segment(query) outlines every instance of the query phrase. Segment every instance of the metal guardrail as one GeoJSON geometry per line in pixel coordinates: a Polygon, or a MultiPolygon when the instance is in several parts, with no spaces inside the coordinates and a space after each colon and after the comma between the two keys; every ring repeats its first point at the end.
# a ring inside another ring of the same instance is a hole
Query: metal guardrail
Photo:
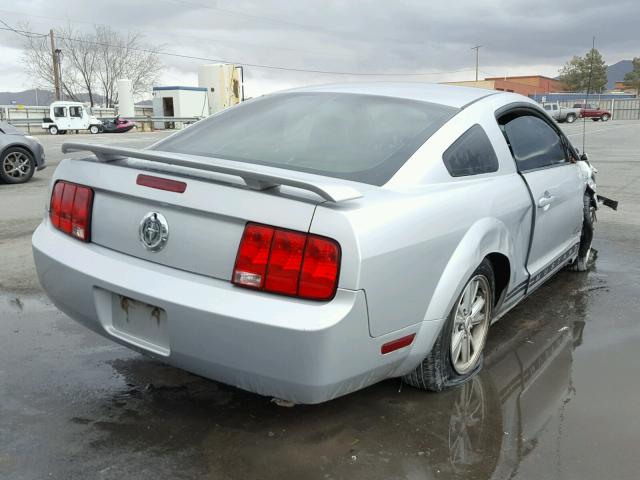
{"type": "MultiPolygon", "coordinates": [[[[138,116],[134,117],[120,117],[120,118],[139,123],[156,122],[165,122],[186,123],[184,124],[194,123],[201,119],[201,117],[159,117],[138,116]]],[[[9,119],[8,123],[17,127],[24,126],[24,127],[28,126],[39,125],[43,123],[43,118],[24,118],[20,119],[9,119]]],[[[102,121],[109,120],[112,118],[107,117],[97,118],[102,121]]]]}
{"type": "Polygon", "coordinates": [[[147,121],[156,122],[172,122],[189,123],[193,123],[205,117],[158,117],[138,116],[133,117],[120,117],[120,118],[137,122],[149,122],[147,121]]]}

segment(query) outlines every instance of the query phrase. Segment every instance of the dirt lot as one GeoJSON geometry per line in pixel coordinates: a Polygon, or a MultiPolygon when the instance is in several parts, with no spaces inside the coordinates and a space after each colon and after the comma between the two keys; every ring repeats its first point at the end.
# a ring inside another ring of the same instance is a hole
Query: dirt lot
{"type": "MultiPolygon", "coordinates": [[[[59,147],[69,137],[42,137],[50,165],[25,186],[0,186],[0,475],[2,479],[83,478],[339,479],[447,478],[638,479],[640,430],[638,410],[640,359],[640,188],[640,122],[587,122],[587,150],[598,170],[599,191],[621,201],[620,212],[600,211],[595,244],[600,253],[595,269],[585,275],[562,272],[491,329],[484,371],[470,383],[440,395],[415,391],[394,379],[320,406],[281,408],[260,397],[185,373],[141,356],[85,330],[55,309],[38,287],[30,251],[30,235],[42,217],[48,180],[62,156],[59,147]]],[[[162,138],[163,133],[81,136],[83,140],[142,146],[162,138]]],[[[581,147],[582,123],[564,126],[572,142],[581,147]]]]}

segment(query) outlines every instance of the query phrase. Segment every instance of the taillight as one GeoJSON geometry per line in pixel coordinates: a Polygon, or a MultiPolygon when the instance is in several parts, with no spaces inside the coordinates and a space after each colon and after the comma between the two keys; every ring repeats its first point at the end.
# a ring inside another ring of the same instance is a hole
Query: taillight
{"type": "Polygon", "coordinates": [[[91,188],[64,181],[58,181],[54,186],[51,199],[50,208],[50,218],[53,225],[58,229],[78,239],[86,242],[90,241],[90,226],[93,196],[93,191],[91,188]]]}
{"type": "Polygon", "coordinates": [[[247,223],[240,244],[231,282],[237,285],[270,292],[316,300],[329,300],[334,296],[338,282],[340,259],[340,248],[337,242],[325,237],[252,223],[247,223]]]}

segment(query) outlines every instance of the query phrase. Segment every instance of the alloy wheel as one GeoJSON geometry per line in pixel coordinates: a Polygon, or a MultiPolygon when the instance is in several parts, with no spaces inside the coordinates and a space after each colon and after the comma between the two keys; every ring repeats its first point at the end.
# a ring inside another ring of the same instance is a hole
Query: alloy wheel
{"type": "Polygon", "coordinates": [[[9,153],[3,158],[2,165],[3,170],[6,175],[17,179],[28,175],[31,169],[31,159],[24,153],[15,151],[9,153]]]}
{"type": "Polygon", "coordinates": [[[461,375],[469,373],[476,365],[484,347],[490,321],[491,301],[491,290],[487,278],[482,275],[475,275],[467,284],[462,294],[457,306],[453,323],[453,329],[451,337],[451,361],[456,372],[461,375]]]}

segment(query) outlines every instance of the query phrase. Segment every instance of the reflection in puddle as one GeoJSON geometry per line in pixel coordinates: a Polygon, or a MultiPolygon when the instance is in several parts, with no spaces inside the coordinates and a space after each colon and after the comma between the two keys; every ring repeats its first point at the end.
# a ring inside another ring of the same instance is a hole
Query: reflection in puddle
{"type": "Polygon", "coordinates": [[[148,449],[163,455],[195,449],[190,456],[180,455],[192,470],[196,465],[214,478],[286,478],[469,478],[486,479],[515,476],[522,460],[535,450],[543,431],[561,427],[562,411],[575,394],[571,380],[573,350],[582,343],[587,296],[575,283],[575,278],[561,277],[493,327],[483,370],[471,382],[439,394],[430,394],[400,385],[398,380],[387,381],[357,393],[318,406],[297,406],[291,409],[278,408],[262,397],[224,386],[142,358],[112,362],[112,366],[125,380],[130,389],[115,396],[106,408],[108,421],[94,423],[92,427],[111,437],[106,444],[126,449],[148,449]],[[553,298],[564,295],[562,308],[553,298]],[[160,437],[165,439],[160,448],[155,441],[160,437]],[[138,429],[143,422],[147,431],[138,429]]]}

